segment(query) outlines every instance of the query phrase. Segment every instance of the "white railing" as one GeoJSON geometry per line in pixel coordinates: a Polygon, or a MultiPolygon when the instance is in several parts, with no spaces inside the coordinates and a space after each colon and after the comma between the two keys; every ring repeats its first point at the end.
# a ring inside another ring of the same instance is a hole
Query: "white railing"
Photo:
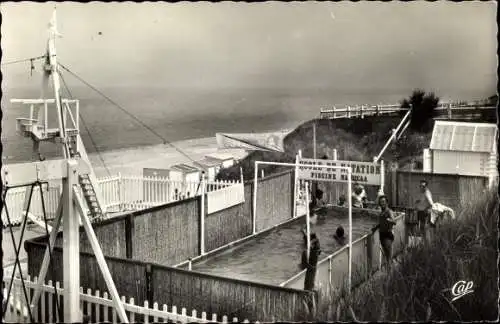
{"type": "MultiPolygon", "coordinates": [[[[13,188],[8,190],[4,203],[2,207],[1,217],[4,225],[8,224],[6,209],[8,210],[10,220],[13,225],[19,225],[23,219],[22,215],[26,192],[29,194],[31,187],[25,188],[13,188]]],[[[60,197],[61,191],[59,187],[48,187],[42,186],[47,219],[54,219],[60,197]]],[[[43,208],[39,187],[35,187],[33,191],[29,212],[34,215],[39,221],[43,220],[43,208]]]]}
{"type": "MultiPolygon", "coordinates": [[[[320,118],[325,119],[350,118],[353,117],[363,117],[373,115],[379,115],[390,114],[402,111],[407,111],[409,108],[401,108],[401,104],[392,104],[384,105],[360,105],[339,107],[327,108],[321,108],[320,113],[320,118]]],[[[496,107],[487,104],[475,103],[439,103],[436,110],[441,111],[447,111],[450,116],[452,111],[459,112],[465,110],[476,109],[481,110],[496,109],[496,107]]]]}
{"type": "MultiPolygon", "coordinates": [[[[144,209],[163,204],[181,200],[200,195],[202,191],[200,182],[171,181],[167,178],[159,177],[125,176],[119,174],[115,176],[99,178],[97,182],[99,191],[103,200],[103,207],[109,212],[120,212],[144,209]]],[[[12,225],[17,225],[21,223],[23,218],[23,210],[26,188],[14,188],[7,192],[6,201],[12,225]]],[[[44,192],[45,206],[48,219],[54,219],[61,192],[61,186],[54,185],[44,192]]],[[[43,220],[43,212],[39,190],[35,188],[29,212],[39,220],[43,220]]],[[[206,192],[209,193],[231,187],[242,183],[235,181],[212,181],[206,183],[206,192]]],[[[231,199],[233,194],[229,188],[219,199],[231,199]]],[[[8,225],[5,210],[2,208],[2,219],[4,226],[8,225]]],[[[81,187],[78,187],[78,192],[82,195],[81,187]]]]}
{"type": "Polygon", "coordinates": [[[236,205],[245,202],[244,191],[244,183],[232,182],[230,183],[232,184],[219,190],[211,191],[207,193],[207,214],[211,214],[216,212],[236,205]]]}
{"type": "MultiPolygon", "coordinates": [[[[158,303],[149,304],[146,300],[143,306],[136,305],[133,298],[126,298],[123,296],[121,300],[126,312],[130,323],[136,322],[136,318],[141,321],[147,323],[152,321],[154,323],[172,321],[178,323],[206,323],[219,321],[223,323],[228,323],[228,316],[223,316],[219,319],[215,313],[209,319],[204,311],[199,314],[195,309],[188,316],[186,308],[182,308],[179,313],[176,306],[169,307],[165,304],[160,308],[158,303]]],[[[115,323],[119,323],[117,314],[114,309],[112,301],[106,292],[101,295],[97,289],[94,293],[89,289],[85,291],[80,287],[81,313],[84,317],[89,317],[90,323],[108,322],[115,323]]],[[[22,286],[21,279],[15,278],[10,295],[11,296],[7,296],[7,289],[3,288],[4,301],[7,301],[7,310],[2,322],[19,323],[26,323],[30,321],[27,305],[22,286]]],[[[47,284],[41,285],[42,293],[39,312],[34,312],[33,319],[39,323],[52,323],[61,322],[64,320],[58,317],[57,312],[51,311],[54,309],[56,298],[52,281],[47,284]]],[[[34,289],[38,283],[36,277],[32,282],[29,277],[25,282],[25,286],[28,291],[28,297],[33,295],[34,289]]],[[[62,305],[64,290],[57,281],[55,285],[57,291],[58,301],[62,305]]],[[[10,279],[4,279],[5,288],[8,287],[10,279]]],[[[232,322],[238,322],[238,318],[232,318],[232,322]]],[[[248,319],[243,322],[248,324],[248,319]]]]}

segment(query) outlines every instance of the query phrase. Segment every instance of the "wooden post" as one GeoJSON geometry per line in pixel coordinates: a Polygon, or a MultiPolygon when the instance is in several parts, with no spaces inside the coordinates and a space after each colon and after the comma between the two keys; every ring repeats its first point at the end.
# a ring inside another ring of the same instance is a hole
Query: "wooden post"
{"type": "Polygon", "coordinates": [[[448,119],[452,119],[452,106],[451,102],[448,106],[447,104],[448,119]]]}
{"type": "Polygon", "coordinates": [[[67,177],[63,179],[63,212],[64,216],[63,225],[63,229],[64,233],[63,238],[63,258],[64,270],[63,274],[64,280],[64,323],[74,323],[81,322],[80,313],[80,294],[79,290],[80,284],[80,273],[79,224],[77,214],[74,207],[73,200],[73,186],[78,183],[77,178],[77,164],[75,160],[69,160],[67,163],[67,177]]]}
{"type": "Polygon", "coordinates": [[[47,134],[48,126],[48,105],[46,101],[44,103],[44,126],[45,124],[44,134],[47,134]]]}
{"type": "Polygon", "coordinates": [[[305,185],[306,197],[306,240],[307,244],[306,249],[306,259],[309,264],[310,246],[310,219],[309,198],[309,190],[308,192],[309,187],[307,181],[305,185]]]}
{"type": "Polygon", "coordinates": [[[384,194],[385,175],[385,169],[384,162],[382,159],[380,162],[381,184],[379,191],[379,196],[384,194]]]}
{"type": "Polygon", "coordinates": [[[123,204],[124,204],[122,196],[122,176],[120,172],[118,174],[118,184],[117,188],[118,194],[119,210],[122,211],[123,209],[123,204]]]}
{"type": "Polygon", "coordinates": [[[375,115],[378,116],[379,114],[379,112],[380,108],[378,104],[377,103],[376,108],[375,115]]]}
{"type": "Polygon", "coordinates": [[[299,156],[297,153],[296,157],[296,161],[294,183],[294,193],[293,204],[294,202],[293,209],[293,216],[295,219],[298,215],[297,214],[297,205],[298,199],[299,185],[298,187],[299,182],[298,178],[299,166],[299,156]]]}
{"type": "Polygon", "coordinates": [[[352,170],[350,167],[348,170],[348,191],[349,221],[349,231],[348,238],[349,242],[348,259],[348,293],[350,294],[352,286],[352,231],[352,178],[352,170]]]}
{"type": "Polygon", "coordinates": [[[313,158],[316,159],[316,122],[314,119],[313,124],[313,158]]]}
{"type": "Polygon", "coordinates": [[[348,104],[347,109],[347,118],[350,118],[351,116],[350,111],[350,107],[348,104]]]}
{"type": "Polygon", "coordinates": [[[256,224],[257,200],[257,193],[258,173],[258,163],[256,160],[254,170],[253,196],[253,223],[252,221],[253,229],[253,234],[257,233],[256,232],[256,224]]]}
{"type": "Polygon", "coordinates": [[[205,191],[206,193],[205,186],[205,174],[202,170],[201,189],[201,199],[200,220],[200,254],[203,255],[205,254],[205,191]]]}
{"type": "Polygon", "coordinates": [[[391,171],[391,197],[392,205],[394,206],[398,206],[397,195],[398,189],[397,170],[397,165],[393,165],[391,171]]]}

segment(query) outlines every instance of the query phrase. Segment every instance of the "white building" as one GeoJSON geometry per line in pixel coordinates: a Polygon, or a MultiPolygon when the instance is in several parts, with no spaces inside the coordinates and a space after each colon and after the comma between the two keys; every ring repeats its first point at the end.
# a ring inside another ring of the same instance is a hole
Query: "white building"
{"type": "Polygon", "coordinates": [[[497,126],[494,124],[447,121],[436,121],[434,127],[431,141],[429,149],[424,150],[423,162],[424,172],[428,172],[444,174],[453,174],[477,176],[484,176],[490,178],[490,182],[498,176],[497,164],[497,126]]]}
{"type": "Polygon", "coordinates": [[[232,155],[228,154],[218,153],[213,153],[215,154],[206,155],[204,159],[220,163],[222,168],[227,168],[233,166],[236,162],[234,157],[232,155]]]}
{"type": "Polygon", "coordinates": [[[201,170],[194,166],[186,164],[177,164],[170,168],[169,176],[170,180],[174,181],[189,182],[199,182],[201,175],[201,170]]]}
{"type": "Polygon", "coordinates": [[[143,168],[143,177],[153,177],[157,178],[158,177],[163,178],[167,178],[167,180],[170,176],[170,170],[168,169],[147,168],[143,168]]]}
{"type": "Polygon", "coordinates": [[[209,181],[214,181],[216,176],[223,165],[222,162],[216,159],[205,158],[202,160],[196,162],[200,165],[205,169],[206,173],[206,179],[209,181]]]}

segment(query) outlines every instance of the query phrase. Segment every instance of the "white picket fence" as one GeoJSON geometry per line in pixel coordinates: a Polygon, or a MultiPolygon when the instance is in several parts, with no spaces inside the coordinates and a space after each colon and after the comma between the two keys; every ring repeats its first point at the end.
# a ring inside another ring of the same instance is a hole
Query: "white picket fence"
{"type": "MultiPolygon", "coordinates": [[[[209,319],[205,311],[200,314],[194,309],[189,316],[186,309],[182,308],[179,313],[176,306],[169,307],[165,304],[160,307],[156,302],[151,305],[146,300],[143,306],[136,305],[133,298],[127,298],[122,295],[121,300],[130,323],[138,321],[146,323],[168,322],[185,323],[202,323],[217,322],[228,323],[228,317],[223,315],[220,319],[215,313],[209,319]]],[[[82,315],[89,318],[89,323],[97,323],[104,322],[119,323],[119,319],[113,305],[113,303],[106,291],[102,295],[98,290],[93,293],[90,288],[85,291],[80,287],[80,310],[82,315]]],[[[25,298],[21,280],[15,277],[10,296],[6,296],[8,292],[7,288],[3,288],[4,302],[7,302],[7,310],[2,322],[11,323],[26,323],[30,322],[27,303],[25,298]]],[[[39,305],[39,311],[32,313],[33,318],[36,323],[50,323],[63,322],[63,319],[58,316],[57,312],[52,311],[56,305],[56,301],[53,282],[50,281],[46,284],[42,285],[42,293],[39,305]]],[[[28,292],[28,299],[33,296],[37,281],[36,277],[32,282],[29,276],[25,282],[25,286],[28,292]]],[[[62,306],[64,290],[58,281],[55,285],[57,291],[58,303],[62,306]]],[[[4,287],[9,287],[10,278],[3,278],[4,287]]],[[[237,318],[233,318],[231,322],[239,322],[237,318]]],[[[243,323],[249,323],[246,319],[243,323]]]]}
{"type": "MultiPolygon", "coordinates": [[[[8,221],[6,211],[7,209],[12,225],[19,225],[22,220],[22,214],[27,188],[13,188],[8,190],[4,203],[2,207],[1,217],[4,225],[7,225],[8,221]]],[[[61,191],[60,187],[47,187],[43,186],[43,195],[47,219],[54,219],[60,197],[61,191]]],[[[32,194],[31,202],[29,208],[30,213],[37,216],[38,220],[43,220],[43,207],[39,187],[35,187],[32,194]]],[[[28,187],[28,195],[31,188],[28,187]]]]}
{"type": "Polygon", "coordinates": [[[240,183],[232,183],[231,185],[221,189],[208,192],[207,195],[207,214],[211,214],[216,212],[236,205],[245,202],[244,191],[244,184],[240,183]]]}
{"type": "MultiPolygon", "coordinates": [[[[108,212],[120,212],[145,209],[151,207],[200,195],[202,191],[200,182],[173,181],[167,178],[158,177],[124,176],[120,174],[115,176],[99,178],[97,182],[103,201],[104,209],[108,212]]],[[[11,223],[15,225],[20,224],[23,218],[22,214],[26,188],[18,188],[7,191],[6,199],[11,223]]],[[[45,207],[48,219],[54,219],[61,192],[61,186],[53,185],[44,194],[45,207]]],[[[43,220],[43,212],[39,190],[35,189],[33,193],[33,197],[29,212],[39,220],[43,220]]],[[[206,183],[205,191],[209,193],[242,184],[237,181],[213,181],[206,183]]],[[[219,205],[223,205],[235,199],[231,188],[218,195],[219,205]]],[[[4,226],[7,224],[6,211],[2,209],[2,219],[4,226]]],[[[81,187],[78,190],[81,196],[81,187]]]]}

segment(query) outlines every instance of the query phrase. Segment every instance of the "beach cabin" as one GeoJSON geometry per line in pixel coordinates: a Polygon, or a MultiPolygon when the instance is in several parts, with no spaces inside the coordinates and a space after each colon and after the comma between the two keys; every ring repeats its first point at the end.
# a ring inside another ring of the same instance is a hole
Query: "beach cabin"
{"type": "Polygon", "coordinates": [[[216,176],[221,168],[223,166],[222,165],[221,161],[215,159],[211,159],[205,158],[196,162],[203,167],[206,171],[206,176],[207,181],[214,181],[216,176]]]}
{"type": "Polygon", "coordinates": [[[170,180],[174,181],[187,182],[199,182],[200,180],[202,170],[192,165],[187,164],[179,164],[175,165],[170,168],[169,176],[170,180]]]}
{"type": "Polygon", "coordinates": [[[235,158],[231,155],[229,154],[215,153],[213,154],[207,155],[206,154],[205,159],[213,161],[218,162],[220,163],[222,168],[227,168],[232,166],[236,163],[235,158]]]}
{"type": "Polygon", "coordinates": [[[424,150],[423,162],[424,172],[428,172],[442,174],[453,174],[488,177],[492,182],[498,175],[498,171],[496,166],[497,158],[497,127],[495,124],[462,122],[450,121],[436,121],[434,127],[431,140],[430,147],[424,150]]]}
{"type": "Polygon", "coordinates": [[[168,169],[145,168],[144,168],[143,169],[143,177],[146,178],[164,178],[168,179],[170,175],[170,170],[168,169]]]}

